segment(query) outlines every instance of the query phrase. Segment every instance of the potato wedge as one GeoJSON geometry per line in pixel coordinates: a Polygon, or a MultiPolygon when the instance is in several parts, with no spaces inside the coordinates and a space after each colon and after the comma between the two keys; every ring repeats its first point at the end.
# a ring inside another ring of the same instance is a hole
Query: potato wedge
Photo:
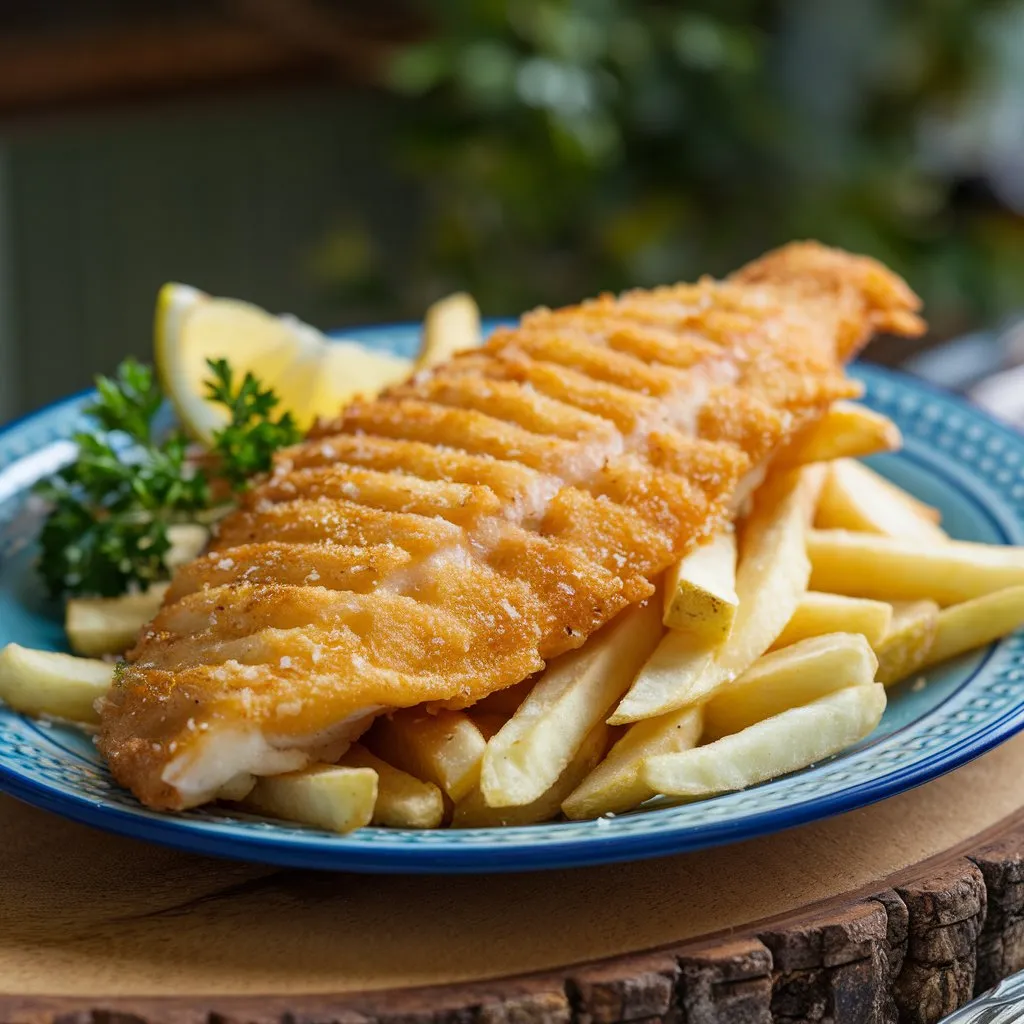
{"type": "Polygon", "coordinates": [[[878,663],[877,680],[887,686],[901,681],[922,668],[926,662],[937,632],[939,617],[939,607],[934,601],[923,600],[914,602],[899,602],[894,605],[893,619],[889,631],[875,646],[878,663]]]}
{"type": "Polygon", "coordinates": [[[885,687],[878,684],[852,687],[830,694],[804,706],[791,709],[706,745],[682,752],[651,757],[644,763],[643,778],[656,793],[692,800],[746,788],[816,763],[853,745],[868,735],[879,724],[886,705],[885,687]]]}
{"type": "Polygon", "coordinates": [[[918,501],[866,466],[852,459],[840,459],[829,464],[816,515],[815,526],[825,529],[839,528],[905,538],[912,541],[946,543],[950,538],[938,524],[938,511],[918,501]]]}
{"type": "Polygon", "coordinates": [[[436,785],[421,780],[380,759],[360,744],[353,744],[340,761],[341,766],[351,768],[370,768],[377,774],[377,794],[371,820],[372,824],[405,829],[432,829],[441,825],[445,811],[443,794],[436,785]]]}
{"type": "Polygon", "coordinates": [[[476,788],[457,804],[453,812],[452,828],[470,828],[527,825],[551,820],[559,815],[562,802],[583,780],[599,762],[607,749],[611,729],[603,722],[598,722],[585,739],[573,758],[552,786],[538,798],[526,805],[503,807],[492,807],[488,805],[480,789],[476,788]]]}
{"type": "Polygon", "coordinates": [[[878,643],[890,628],[893,612],[891,603],[812,591],[808,591],[802,596],[795,612],[770,649],[777,650],[811,637],[832,633],[860,633],[872,644],[878,643]]]}
{"type": "Polygon", "coordinates": [[[338,833],[347,833],[370,823],[376,802],[378,783],[377,775],[372,769],[317,765],[300,771],[258,779],[252,790],[242,803],[245,808],[266,815],[338,833]]]}
{"type": "Polygon", "coordinates": [[[473,297],[467,293],[459,292],[438,300],[429,307],[424,317],[421,346],[415,362],[416,369],[428,368],[446,361],[458,352],[481,346],[482,339],[479,309],[473,297]]]}
{"type": "Polygon", "coordinates": [[[0,700],[16,711],[35,716],[49,716],[87,724],[96,724],[99,720],[95,702],[107,693],[113,681],[116,666],[109,663],[55,652],[31,649],[10,642],[0,652],[0,700]]]}
{"type": "Polygon", "coordinates": [[[888,601],[934,600],[942,606],[959,603],[1008,587],[1024,584],[1024,548],[957,541],[950,541],[941,545],[846,530],[810,530],[807,539],[807,549],[812,564],[811,589],[888,601]]]}
{"type": "Polygon", "coordinates": [[[720,531],[707,542],[674,564],[666,573],[663,622],[667,627],[684,631],[711,644],[723,643],[731,632],[738,602],[735,586],[737,553],[735,533],[731,527],[720,531]]]}
{"type": "Polygon", "coordinates": [[[363,741],[368,749],[382,759],[419,779],[434,783],[456,803],[477,785],[486,742],[485,737],[469,715],[462,711],[443,710],[432,714],[420,708],[410,708],[378,719],[363,741]]]}
{"type": "Polygon", "coordinates": [[[65,612],[65,628],[71,648],[77,654],[93,657],[105,654],[121,654],[135,643],[143,626],[155,616],[160,607],[169,584],[160,582],[143,591],[114,598],[73,598],[67,601],[65,612]]]}
{"type": "Polygon", "coordinates": [[[878,661],[869,643],[861,634],[835,633],[829,635],[812,637],[760,658],[742,675],[719,688],[704,709],[704,741],[712,741],[740,731],[758,722],[847,687],[869,685],[874,682],[878,661]]]}
{"type": "Polygon", "coordinates": [[[784,468],[847,457],[861,457],[881,452],[898,450],[902,445],[902,436],[897,426],[887,417],[855,402],[835,401],[824,417],[797,437],[789,447],[780,453],[775,462],[776,468],[784,468]]]}
{"type": "Polygon", "coordinates": [[[637,675],[630,690],[608,721],[615,725],[663,715],[672,710],[703,699],[726,680],[746,670],[774,642],[796,610],[811,571],[805,549],[805,538],[822,479],[822,467],[808,467],[776,477],[757,492],[754,510],[740,538],[740,556],[736,580],[739,607],[729,639],[716,651],[680,631],[670,631],[637,675]]]}
{"type": "Polygon", "coordinates": [[[938,614],[934,639],[920,667],[928,667],[968,651],[988,644],[1024,626],[1024,586],[1016,586],[988,594],[963,603],[945,608],[938,614]]]}
{"type": "Polygon", "coordinates": [[[586,819],[629,811],[655,795],[642,777],[642,765],[647,758],[657,754],[672,753],[693,748],[699,741],[703,725],[702,708],[690,707],[672,712],[665,716],[638,722],[631,726],[615,744],[604,759],[562,802],[563,813],[570,819],[586,819]]]}
{"type": "Polygon", "coordinates": [[[488,742],[481,771],[481,788],[486,802],[493,807],[519,806],[531,803],[551,788],[571,761],[590,732],[603,719],[627,687],[662,635],[661,604],[656,596],[645,603],[625,610],[579,648],[553,660],[511,720],[488,742]]]}

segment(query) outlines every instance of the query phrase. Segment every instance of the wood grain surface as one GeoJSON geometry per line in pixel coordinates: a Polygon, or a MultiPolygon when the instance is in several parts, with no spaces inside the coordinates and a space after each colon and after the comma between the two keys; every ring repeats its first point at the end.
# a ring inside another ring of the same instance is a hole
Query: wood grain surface
{"type": "Polygon", "coordinates": [[[900,797],[814,825],[716,850],[639,863],[560,872],[458,877],[383,877],[303,872],[201,858],[106,835],[0,797],[0,1021],[51,1022],[319,1021],[439,1024],[686,1022],[910,1021],[931,1023],[1024,962],[1024,736],[949,776],[900,797]]]}

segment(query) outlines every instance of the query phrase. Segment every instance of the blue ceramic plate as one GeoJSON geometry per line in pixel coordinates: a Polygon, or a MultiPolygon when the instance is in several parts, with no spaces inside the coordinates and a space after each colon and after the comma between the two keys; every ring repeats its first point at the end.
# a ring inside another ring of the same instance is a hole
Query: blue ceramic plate
{"type": "MultiPolygon", "coordinates": [[[[113,783],[88,738],[69,728],[48,726],[0,708],[0,787],[26,801],[98,827],[207,854],[305,867],[382,872],[472,872],[552,868],[650,857],[744,839],[818,819],[896,794],[959,766],[1014,734],[1024,726],[1024,635],[1019,634],[928,674],[926,687],[894,687],[881,727],[858,748],[811,768],[746,791],[680,807],[658,807],[595,822],[550,824],[523,828],[409,832],[369,828],[344,837],[250,816],[229,816],[215,807],[175,815],[149,812],[113,783]]],[[[1024,544],[1024,438],[956,400],[899,375],[864,366],[856,371],[867,385],[867,403],[894,418],[906,436],[905,451],[873,460],[876,468],[919,497],[941,509],[946,527],[956,537],[993,543],[1024,544]]],[[[79,424],[84,395],[50,407],[0,432],[0,641],[53,649],[65,646],[59,610],[46,602],[32,567],[38,516],[25,500],[29,487],[73,454],[67,438],[79,424]]],[[[353,332],[364,341],[405,353],[416,347],[417,327],[397,326],[353,332]]]]}

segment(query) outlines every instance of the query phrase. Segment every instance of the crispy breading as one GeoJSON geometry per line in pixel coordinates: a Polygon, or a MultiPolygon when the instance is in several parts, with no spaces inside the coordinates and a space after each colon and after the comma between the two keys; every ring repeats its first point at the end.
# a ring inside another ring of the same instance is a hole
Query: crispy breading
{"type": "Polygon", "coordinates": [[[526,678],[552,657],[577,645],[626,606],[651,596],[655,576],[731,516],[772,455],[837,399],[857,394],[842,365],[876,329],[918,334],[917,298],[880,263],[802,242],[770,254],[728,279],[602,296],[571,308],[529,312],[517,327],[501,329],[485,345],[316,425],[306,442],[278,454],[274,469],[220,525],[210,552],[180,571],[158,616],[141,636],[103,709],[100,746],[116,777],[152,807],[179,808],[206,802],[239,774],[272,774],[336,756],[379,712],[422,704],[463,707],[526,678]]]}

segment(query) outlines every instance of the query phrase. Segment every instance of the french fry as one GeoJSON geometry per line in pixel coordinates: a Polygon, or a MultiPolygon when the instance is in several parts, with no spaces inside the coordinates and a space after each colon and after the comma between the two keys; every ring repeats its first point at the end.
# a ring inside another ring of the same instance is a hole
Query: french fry
{"type": "Polygon", "coordinates": [[[216,799],[231,802],[241,802],[254,790],[257,781],[255,776],[247,772],[240,772],[225,783],[217,790],[216,799]]]}
{"type": "Polygon", "coordinates": [[[485,801],[494,808],[531,804],[554,785],[593,728],[606,717],[614,702],[621,696],[662,635],[661,602],[654,597],[644,604],[627,609],[579,648],[553,660],[512,718],[488,743],[483,759],[480,783],[485,801]]]}
{"type": "Polygon", "coordinates": [[[1024,548],[957,541],[950,541],[941,545],[846,530],[811,530],[806,541],[812,567],[810,585],[812,589],[888,601],[934,600],[941,606],[960,603],[991,592],[1024,583],[1024,548]]]}
{"type": "Polygon", "coordinates": [[[583,780],[600,761],[606,750],[611,729],[603,722],[598,722],[585,739],[573,758],[551,787],[538,798],[526,805],[503,807],[492,807],[488,805],[481,790],[477,787],[455,806],[452,826],[458,828],[470,828],[527,825],[551,820],[559,815],[562,802],[583,780]]]}
{"type": "Polygon", "coordinates": [[[437,301],[428,308],[424,317],[421,347],[415,363],[417,369],[424,369],[446,361],[459,352],[480,346],[482,341],[479,309],[473,297],[467,293],[459,292],[437,301]]]}
{"type": "Polygon", "coordinates": [[[172,571],[176,568],[197,558],[209,541],[210,533],[206,526],[196,523],[182,523],[168,526],[168,537],[171,546],[164,558],[166,566],[172,571]]]}
{"type": "Polygon", "coordinates": [[[885,416],[857,403],[846,401],[836,401],[830,407],[824,417],[797,437],[792,444],[779,454],[774,464],[778,469],[818,462],[824,462],[846,457],[861,457],[881,452],[898,450],[902,445],[902,436],[897,426],[885,416]]]}
{"type": "Polygon", "coordinates": [[[944,609],[938,614],[934,639],[920,667],[928,667],[968,651],[988,644],[1024,626],[1024,586],[1016,586],[999,591],[944,609]]]}
{"type": "Polygon", "coordinates": [[[377,794],[371,820],[371,824],[404,829],[432,829],[441,825],[444,815],[444,800],[441,790],[434,784],[422,781],[377,757],[360,744],[353,744],[339,763],[346,768],[371,768],[377,775],[377,794]]]}
{"type": "MultiPolygon", "coordinates": [[[[154,583],[146,590],[113,598],[72,598],[67,603],[65,611],[65,630],[72,650],[77,654],[89,657],[97,657],[104,654],[120,654],[134,644],[143,626],[155,616],[167,592],[169,583],[154,583]]],[[[167,529],[171,546],[165,557],[166,566],[172,570],[198,556],[209,541],[209,529],[198,523],[173,524],[167,529]]]]}
{"type": "Polygon", "coordinates": [[[874,533],[921,542],[944,543],[950,539],[937,523],[938,511],[918,501],[866,466],[852,459],[840,459],[830,464],[817,508],[815,526],[826,529],[837,528],[874,533]]]}
{"type": "Polygon", "coordinates": [[[157,614],[169,584],[161,583],[153,585],[144,591],[113,598],[72,598],[67,603],[65,613],[65,628],[71,648],[77,654],[93,657],[105,654],[120,654],[134,644],[143,626],[157,614]]]}
{"type": "Polygon", "coordinates": [[[652,756],[644,763],[643,778],[656,793],[692,800],[746,788],[816,763],[851,746],[865,737],[878,725],[886,705],[885,688],[878,684],[852,687],[830,694],[804,706],[793,708],[709,744],[679,753],[652,756]]]}
{"type": "Polygon", "coordinates": [[[346,833],[369,824],[376,804],[378,785],[377,775],[372,769],[317,765],[300,771],[258,779],[252,790],[242,803],[245,808],[267,815],[339,833],[346,833]]]}
{"type": "Polygon", "coordinates": [[[99,717],[94,705],[98,699],[106,695],[112,683],[115,669],[113,664],[55,652],[31,649],[10,642],[0,652],[0,700],[16,711],[35,716],[49,716],[87,724],[98,724],[99,717]]]}
{"type": "Polygon", "coordinates": [[[821,467],[809,467],[782,475],[757,493],[754,510],[743,531],[736,582],[739,603],[730,638],[716,651],[679,631],[670,631],[643,667],[609,721],[614,726],[657,716],[705,698],[725,681],[746,670],[774,642],[792,616],[806,587],[810,569],[805,549],[805,537],[822,479],[821,467]]]}
{"type": "Polygon", "coordinates": [[[740,731],[759,722],[847,687],[873,684],[878,661],[869,643],[861,634],[835,633],[829,635],[812,637],[760,658],[742,675],[719,688],[704,709],[704,741],[712,741],[740,731]]]}
{"type": "Polygon", "coordinates": [[[672,712],[665,716],[637,722],[617,741],[608,754],[562,803],[563,813],[570,819],[586,819],[629,811],[655,795],[642,777],[642,765],[647,758],[657,754],[673,753],[694,747],[700,739],[703,725],[702,708],[690,707],[672,712]]]}
{"type": "Polygon", "coordinates": [[[735,532],[730,528],[719,531],[707,542],[674,564],[666,573],[663,622],[669,628],[682,630],[711,644],[723,643],[731,633],[738,602],[735,586],[737,557],[735,532]]]}
{"type": "Polygon", "coordinates": [[[923,668],[933,645],[939,622],[939,607],[935,602],[926,600],[911,602],[899,602],[894,605],[893,619],[889,631],[875,646],[878,663],[877,680],[886,685],[897,683],[923,668]]]}
{"type": "Polygon", "coordinates": [[[469,715],[462,711],[443,710],[433,714],[418,708],[411,708],[378,719],[365,740],[367,747],[380,758],[417,778],[435,783],[453,802],[457,802],[478,784],[481,761],[486,745],[485,737],[469,715]]]}
{"type": "Polygon", "coordinates": [[[639,671],[625,696],[608,719],[609,724],[622,725],[662,716],[673,710],[695,703],[730,676],[715,660],[715,649],[681,631],[669,631],[639,671]]]}
{"type": "Polygon", "coordinates": [[[891,603],[812,591],[808,591],[802,596],[795,612],[770,649],[777,650],[811,637],[842,632],[862,634],[872,645],[879,642],[890,628],[893,612],[891,603]]]}

